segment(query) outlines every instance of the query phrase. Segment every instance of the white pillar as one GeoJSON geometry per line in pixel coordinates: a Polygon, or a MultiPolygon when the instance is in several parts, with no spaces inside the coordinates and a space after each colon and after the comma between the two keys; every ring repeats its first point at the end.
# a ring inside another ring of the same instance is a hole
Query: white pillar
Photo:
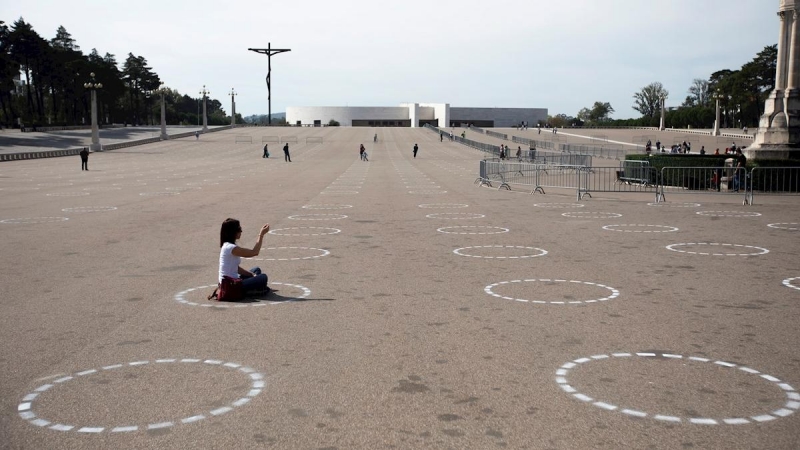
{"type": "Polygon", "coordinates": [[[716,113],[715,118],[714,129],[712,135],[715,136],[720,136],[720,102],[719,98],[716,98],[716,113]]]}
{"type": "Polygon", "coordinates": [[[798,61],[798,50],[800,35],[798,28],[798,12],[794,10],[791,14],[791,21],[790,44],[788,66],[789,64],[788,71],[787,90],[792,90],[797,88],[800,83],[798,83],[798,65],[800,61],[798,61]]]}
{"type": "Polygon", "coordinates": [[[781,10],[778,14],[780,18],[779,40],[778,49],[777,62],[776,81],[775,90],[781,91],[785,89],[786,49],[787,27],[786,12],[781,10]]]}
{"type": "Polygon", "coordinates": [[[665,99],[663,96],[661,99],[661,115],[659,128],[661,131],[665,130],[665,99]]]}
{"type": "Polygon", "coordinates": [[[204,132],[208,131],[207,120],[207,108],[206,106],[207,102],[207,98],[204,94],[203,99],[203,126],[202,131],[204,132]]]}
{"type": "Polygon", "coordinates": [[[99,139],[99,130],[97,120],[96,88],[91,90],[91,109],[92,131],[90,150],[94,152],[95,151],[101,151],[102,149],[99,139]]]}
{"type": "Polygon", "coordinates": [[[166,132],[166,124],[165,101],[164,94],[162,91],[161,96],[161,137],[160,135],[161,140],[167,140],[168,136],[166,132]]]}

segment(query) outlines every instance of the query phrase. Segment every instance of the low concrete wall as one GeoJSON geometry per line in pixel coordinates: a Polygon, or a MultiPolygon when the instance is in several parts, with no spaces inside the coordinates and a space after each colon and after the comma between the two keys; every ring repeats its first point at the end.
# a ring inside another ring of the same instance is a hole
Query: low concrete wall
{"type": "MultiPolygon", "coordinates": [[[[37,152],[24,152],[18,153],[0,154],[0,162],[57,157],[78,155],[83,147],[79,147],[65,150],[48,150],[37,152]]],[[[106,145],[102,145],[102,151],[108,151],[153,143],[161,141],[160,137],[144,139],[106,145]]],[[[187,132],[168,136],[169,140],[194,136],[196,132],[187,132]]],[[[229,125],[210,129],[205,133],[224,131],[233,128],[229,125]]]]}

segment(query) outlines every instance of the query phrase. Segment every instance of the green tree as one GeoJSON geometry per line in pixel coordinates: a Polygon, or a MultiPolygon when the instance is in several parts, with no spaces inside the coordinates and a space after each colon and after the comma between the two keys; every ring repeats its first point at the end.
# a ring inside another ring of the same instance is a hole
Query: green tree
{"type": "Polygon", "coordinates": [[[649,117],[655,117],[660,114],[661,102],[668,96],[668,92],[660,82],[653,82],[643,88],[633,96],[635,100],[633,107],[633,109],[639,112],[644,116],[649,117]]]}
{"type": "Polygon", "coordinates": [[[688,95],[682,106],[692,107],[695,106],[699,106],[706,107],[710,105],[711,93],[709,88],[710,84],[709,81],[701,79],[694,79],[688,91],[688,95]]]}

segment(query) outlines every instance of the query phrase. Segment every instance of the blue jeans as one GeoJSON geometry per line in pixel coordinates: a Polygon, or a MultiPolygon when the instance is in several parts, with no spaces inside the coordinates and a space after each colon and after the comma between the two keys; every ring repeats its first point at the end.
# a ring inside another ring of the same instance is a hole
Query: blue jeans
{"type": "Polygon", "coordinates": [[[262,291],[266,289],[267,285],[268,279],[267,275],[263,273],[259,267],[255,267],[249,270],[256,276],[249,277],[241,276],[242,280],[242,285],[245,295],[249,292],[256,291],[262,291]]]}

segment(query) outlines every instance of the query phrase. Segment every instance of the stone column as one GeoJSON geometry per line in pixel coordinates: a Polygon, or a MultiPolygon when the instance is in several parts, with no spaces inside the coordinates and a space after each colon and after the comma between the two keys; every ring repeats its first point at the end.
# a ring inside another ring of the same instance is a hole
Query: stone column
{"type": "Polygon", "coordinates": [[[92,132],[90,150],[94,152],[102,151],[102,149],[99,138],[99,129],[98,124],[97,109],[96,90],[94,87],[91,91],[91,114],[92,126],[91,130],[92,132]]]}
{"type": "Polygon", "coordinates": [[[800,11],[800,3],[795,0],[780,0],[778,15],[780,19],[775,89],[771,92],[765,103],[764,112],[759,121],[759,127],[752,144],[747,146],[745,153],[750,159],[800,159],[800,21],[797,16],[800,11]]]}
{"type": "Polygon", "coordinates": [[[202,130],[203,132],[207,132],[208,131],[207,120],[207,110],[206,106],[207,102],[207,98],[204,94],[203,99],[203,126],[202,130]]]}
{"type": "Polygon", "coordinates": [[[164,94],[165,93],[161,92],[161,131],[160,140],[167,140],[168,136],[166,130],[166,122],[165,101],[164,94]]]}

